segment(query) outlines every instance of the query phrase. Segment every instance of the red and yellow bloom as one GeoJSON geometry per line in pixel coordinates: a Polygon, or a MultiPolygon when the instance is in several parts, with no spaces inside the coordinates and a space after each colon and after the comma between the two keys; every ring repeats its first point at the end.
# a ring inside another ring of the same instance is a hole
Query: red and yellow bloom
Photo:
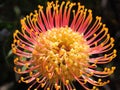
{"type": "Polygon", "coordinates": [[[99,71],[96,66],[100,64],[105,64],[109,62],[114,58],[116,57],[116,50],[112,49],[114,45],[114,39],[110,37],[108,33],[108,29],[105,24],[101,24],[101,17],[97,16],[95,21],[93,23],[92,12],[93,11],[85,9],[84,6],[80,5],[80,3],[72,3],[69,1],[65,3],[64,1],[60,4],[59,5],[57,0],[54,4],[54,2],[47,2],[47,6],[45,11],[44,13],[43,8],[42,6],[38,6],[39,10],[35,10],[35,13],[32,13],[21,20],[22,28],[21,26],[22,32],[20,32],[16,30],[13,36],[14,37],[14,41],[12,45],[12,47],[13,53],[17,55],[17,56],[14,61],[15,65],[16,65],[14,69],[18,74],[25,74],[23,78],[23,75],[19,81],[20,82],[31,83],[32,81],[32,85],[28,88],[28,90],[32,88],[34,85],[36,86],[35,90],[39,89],[41,87],[45,89],[46,90],[53,90],[53,88],[57,90],[65,90],[63,89],[72,90],[76,90],[75,86],[74,86],[73,82],[76,81],[86,89],[89,89],[86,84],[88,84],[88,83],[93,85],[93,90],[95,90],[98,88],[95,86],[102,86],[108,83],[110,81],[104,81],[100,78],[106,77],[110,75],[114,72],[115,68],[115,67],[108,68],[106,67],[102,70],[99,71]],[[74,10],[74,7],[77,7],[77,10],[74,10]],[[98,80],[95,80],[97,76],[98,80]]]}

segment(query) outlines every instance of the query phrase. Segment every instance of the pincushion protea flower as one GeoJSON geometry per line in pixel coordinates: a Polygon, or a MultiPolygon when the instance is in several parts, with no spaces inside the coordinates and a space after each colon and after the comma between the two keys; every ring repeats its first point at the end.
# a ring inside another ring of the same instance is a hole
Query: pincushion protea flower
{"type": "Polygon", "coordinates": [[[44,90],[54,90],[52,89],[61,90],[76,90],[74,83],[75,80],[77,82],[86,89],[90,89],[91,88],[86,85],[90,84],[94,86],[93,87],[92,90],[97,90],[97,86],[103,86],[108,83],[109,83],[109,79],[107,82],[100,78],[106,77],[110,75],[114,72],[115,68],[116,67],[110,67],[112,68],[104,67],[103,71],[102,69],[98,70],[97,66],[100,64],[105,64],[109,62],[114,58],[116,57],[116,50],[112,49],[114,45],[114,39],[110,37],[108,33],[108,29],[105,24],[101,24],[101,17],[97,16],[95,21],[93,21],[92,15],[92,11],[90,10],[85,9],[84,6],[80,5],[80,3],[72,3],[69,1],[65,3],[64,1],[60,4],[59,5],[57,0],[54,4],[54,2],[47,2],[47,6],[45,11],[44,13],[43,8],[42,6],[38,6],[39,10],[35,10],[35,13],[30,13],[30,15],[21,20],[22,28],[22,33],[17,30],[16,30],[13,36],[14,37],[14,41],[12,45],[12,47],[13,53],[17,55],[17,56],[14,61],[15,65],[16,65],[14,69],[18,74],[24,75],[20,78],[19,82],[32,83],[28,90],[32,89],[30,88],[36,88],[33,90],[36,90],[40,88],[44,88],[44,90]],[[75,8],[73,7],[77,7],[77,9],[75,8]]]}

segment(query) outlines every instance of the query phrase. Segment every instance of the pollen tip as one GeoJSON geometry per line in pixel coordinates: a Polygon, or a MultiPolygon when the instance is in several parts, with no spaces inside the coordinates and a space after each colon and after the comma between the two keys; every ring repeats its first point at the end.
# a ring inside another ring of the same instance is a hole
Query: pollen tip
{"type": "Polygon", "coordinates": [[[25,82],[26,84],[30,82],[28,81],[27,79],[25,82]]]}
{"type": "Polygon", "coordinates": [[[12,52],[15,53],[16,53],[16,48],[14,48],[16,47],[12,48],[12,52]]]}
{"type": "Polygon", "coordinates": [[[14,63],[17,63],[19,59],[17,58],[15,58],[14,61],[14,63]]]}
{"type": "Polygon", "coordinates": [[[115,41],[114,38],[110,38],[111,42],[114,42],[115,41]]]}
{"type": "Polygon", "coordinates": [[[31,16],[34,14],[31,12],[30,15],[31,16]]]}
{"type": "Polygon", "coordinates": [[[90,13],[92,13],[92,10],[90,9],[87,11],[90,13]]]}
{"type": "Polygon", "coordinates": [[[85,7],[85,6],[83,4],[81,7],[83,11],[85,7]]]}
{"type": "Polygon", "coordinates": [[[75,88],[72,90],[77,90],[75,88]]]}
{"type": "Polygon", "coordinates": [[[87,10],[89,10],[85,8],[85,14],[87,10]]]}
{"type": "Polygon", "coordinates": [[[34,10],[35,14],[37,13],[37,10],[34,10]]]}
{"type": "Polygon", "coordinates": [[[101,82],[102,80],[103,79],[98,79],[98,82],[101,82]]]}
{"type": "Polygon", "coordinates": [[[88,83],[87,82],[86,78],[85,80],[84,78],[84,84],[88,83]]]}
{"type": "Polygon", "coordinates": [[[20,81],[24,81],[24,77],[19,78],[22,80],[20,81]]]}
{"type": "Polygon", "coordinates": [[[112,51],[115,53],[117,53],[117,50],[115,49],[112,51]]]}
{"type": "Polygon", "coordinates": [[[100,23],[100,26],[102,26],[102,23],[100,23]]]}
{"type": "Polygon", "coordinates": [[[107,83],[110,83],[110,80],[107,80],[107,83]]]}
{"type": "Polygon", "coordinates": [[[43,8],[43,6],[39,5],[38,6],[39,10],[41,11],[43,8]]]}
{"type": "Polygon", "coordinates": [[[39,82],[40,78],[36,78],[36,81],[39,82]]]}
{"type": "Polygon", "coordinates": [[[18,28],[17,30],[15,30],[16,35],[19,31],[18,28]]]}
{"type": "Polygon", "coordinates": [[[80,6],[80,2],[76,3],[80,6]]]}
{"type": "Polygon", "coordinates": [[[25,20],[26,19],[21,19],[20,21],[22,24],[25,20]]]}
{"type": "Polygon", "coordinates": [[[49,86],[47,89],[48,90],[50,90],[49,86]]]}
{"type": "Polygon", "coordinates": [[[29,76],[32,76],[33,74],[32,70],[30,73],[29,71],[29,76]]]}
{"type": "Polygon", "coordinates": [[[45,83],[41,83],[41,84],[42,89],[45,85],[45,83]]]}
{"type": "Polygon", "coordinates": [[[51,79],[52,76],[51,73],[48,73],[49,80],[50,79],[51,79]]]}
{"type": "Polygon", "coordinates": [[[18,72],[18,73],[22,71],[21,70],[19,67],[18,72]]]}
{"type": "Polygon", "coordinates": [[[93,86],[92,90],[96,90],[97,89],[96,86],[93,86]]]}
{"type": "Polygon", "coordinates": [[[116,68],[117,67],[112,67],[112,70],[115,70],[116,68]]]}
{"type": "Polygon", "coordinates": [[[69,84],[69,80],[64,81],[67,83],[65,84],[69,84]]]}

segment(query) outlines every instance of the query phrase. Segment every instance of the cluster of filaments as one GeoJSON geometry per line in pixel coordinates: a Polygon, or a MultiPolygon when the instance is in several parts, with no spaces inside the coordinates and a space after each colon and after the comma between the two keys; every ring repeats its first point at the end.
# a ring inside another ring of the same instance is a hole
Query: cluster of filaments
{"type": "Polygon", "coordinates": [[[96,21],[92,23],[92,11],[90,10],[85,9],[84,6],[80,5],[80,3],[77,3],[78,6],[77,10],[73,10],[72,8],[77,5],[76,4],[76,3],[72,3],[69,1],[65,3],[64,1],[59,5],[57,0],[56,3],[50,2],[47,3],[46,13],[43,12],[43,7],[38,5],[39,9],[39,11],[35,10],[34,14],[32,13],[28,16],[21,20],[22,28],[22,33],[17,30],[14,34],[14,41],[12,45],[12,49],[13,51],[17,56],[14,61],[15,65],[16,65],[14,69],[18,74],[25,74],[19,81],[19,82],[32,83],[30,82],[34,83],[28,88],[28,90],[32,88],[37,85],[37,87],[35,87],[35,90],[39,89],[41,87],[45,89],[46,90],[53,90],[53,88],[57,90],[65,90],[63,89],[72,90],[76,90],[76,89],[73,82],[76,81],[82,86],[86,89],[89,89],[86,84],[92,84],[93,86],[92,90],[97,90],[97,86],[103,86],[108,83],[109,83],[109,79],[108,81],[102,81],[102,79],[100,78],[106,77],[110,75],[114,72],[115,68],[116,67],[107,68],[106,66],[103,71],[102,69],[101,71],[97,70],[97,65],[100,64],[104,64],[109,62],[114,58],[116,57],[116,50],[112,50],[112,49],[114,45],[114,39],[109,36],[108,32],[108,28],[106,28],[106,25],[101,23],[101,17],[96,16],[96,21]],[[72,16],[72,20],[70,22],[70,20],[72,16]],[[97,76],[98,80],[95,80],[97,76]]]}

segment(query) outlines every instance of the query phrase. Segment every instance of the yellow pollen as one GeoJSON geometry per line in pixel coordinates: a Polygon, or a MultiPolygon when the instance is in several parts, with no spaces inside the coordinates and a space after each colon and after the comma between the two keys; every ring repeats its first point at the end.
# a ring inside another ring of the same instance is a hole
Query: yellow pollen
{"type": "Polygon", "coordinates": [[[71,28],[67,27],[62,27],[60,28],[54,28],[45,32],[46,33],[40,33],[38,37],[39,38],[36,38],[38,43],[40,43],[40,45],[38,44],[35,45],[34,50],[32,54],[33,54],[33,59],[35,60],[34,64],[36,65],[40,65],[40,66],[37,71],[44,72],[41,74],[49,79],[56,80],[57,78],[61,79],[63,75],[68,83],[69,80],[74,80],[74,78],[70,72],[70,71],[72,72],[79,77],[81,76],[80,71],[80,70],[84,70],[87,66],[85,65],[88,64],[89,55],[88,50],[89,52],[89,47],[86,42],[86,41],[83,36],[84,35],[77,32],[74,32],[71,28]],[[50,74],[55,73],[52,75],[50,74]],[[82,61],[82,65],[81,63],[82,61]]]}
{"type": "Polygon", "coordinates": [[[45,85],[45,83],[42,83],[41,85],[42,89],[45,85]]]}
{"type": "Polygon", "coordinates": [[[47,90],[50,90],[50,88],[47,88],[47,90]]]}
{"type": "Polygon", "coordinates": [[[66,84],[69,84],[69,80],[66,80],[66,84]]]}

